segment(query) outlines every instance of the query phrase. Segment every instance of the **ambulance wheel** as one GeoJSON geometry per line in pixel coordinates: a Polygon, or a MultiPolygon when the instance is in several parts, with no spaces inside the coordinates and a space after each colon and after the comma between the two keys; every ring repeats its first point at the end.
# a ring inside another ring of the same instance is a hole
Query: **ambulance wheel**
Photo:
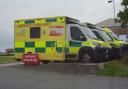
{"type": "Polygon", "coordinates": [[[82,54],[82,57],[81,62],[84,63],[92,63],[93,55],[89,52],[85,52],[87,53],[82,54]]]}

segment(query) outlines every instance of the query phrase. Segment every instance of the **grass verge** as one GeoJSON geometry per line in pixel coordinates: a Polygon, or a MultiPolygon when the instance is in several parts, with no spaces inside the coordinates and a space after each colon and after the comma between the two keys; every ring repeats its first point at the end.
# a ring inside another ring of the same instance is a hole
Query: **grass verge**
{"type": "Polygon", "coordinates": [[[14,56],[0,56],[0,64],[13,63],[19,62],[14,59],[14,56]]]}
{"type": "Polygon", "coordinates": [[[105,63],[104,68],[104,69],[98,71],[97,74],[98,75],[102,76],[106,76],[119,77],[128,77],[128,56],[126,57],[125,57],[120,60],[116,60],[109,62],[105,63]]]}

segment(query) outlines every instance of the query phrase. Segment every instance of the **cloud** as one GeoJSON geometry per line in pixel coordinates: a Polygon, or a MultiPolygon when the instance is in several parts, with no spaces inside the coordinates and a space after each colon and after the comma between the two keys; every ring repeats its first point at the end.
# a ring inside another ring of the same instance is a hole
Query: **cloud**
{"type": "MultiPolygon", "coordinates": [[[[69,16],[78,19],[83,22],[88,22],[97,23],[103,20],[114,17],[113,16],[113,9],[112,4],[108,4],[107,1],[108,0],[9,0],[0,0],[0,12],[1,10],[0,19],[0,47],[1,45],[0,51],[4,51],[5,48],[13,47],[13,43],[14,27],[14,21],[15,19],[30,18],[46,17],[51,16],[69,16]]],[[[117,13],[121,7],[120,4],[121,0],[115,0],[116,8],[117,13]]]]}

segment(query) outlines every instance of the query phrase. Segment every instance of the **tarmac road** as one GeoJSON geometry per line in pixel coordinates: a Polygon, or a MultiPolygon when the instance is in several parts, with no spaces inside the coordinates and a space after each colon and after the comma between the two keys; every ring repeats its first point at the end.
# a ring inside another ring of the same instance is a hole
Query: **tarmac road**
{"type": "Polygon", "coordinates": [[[37,68],[31,67],[25,67],[22,65],[16,65],[14,66],[1,66],[0,69],[0,89],[128,89],[128,78],[121,78],[103,77],[93,76],[78,74],[64,73],[49,71],[44,71],[40,69],[42,67],[37,68]]]}

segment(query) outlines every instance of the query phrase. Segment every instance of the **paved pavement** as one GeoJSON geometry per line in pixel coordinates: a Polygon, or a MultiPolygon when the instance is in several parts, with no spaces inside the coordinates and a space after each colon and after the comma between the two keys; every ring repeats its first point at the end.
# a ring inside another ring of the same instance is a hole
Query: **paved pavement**
{"type": "Polygon", "coordinates": [[[59,72],[49,71],[44,71],[43,68],[39,67],[26,67],[22,65],[14,65],[12,66],[1,66],[0,69],[0,89],[128,89],[128,79],[126,78],[118,78],[104,77],[92,76],[80,74],[63,73],[59,72]]]}

